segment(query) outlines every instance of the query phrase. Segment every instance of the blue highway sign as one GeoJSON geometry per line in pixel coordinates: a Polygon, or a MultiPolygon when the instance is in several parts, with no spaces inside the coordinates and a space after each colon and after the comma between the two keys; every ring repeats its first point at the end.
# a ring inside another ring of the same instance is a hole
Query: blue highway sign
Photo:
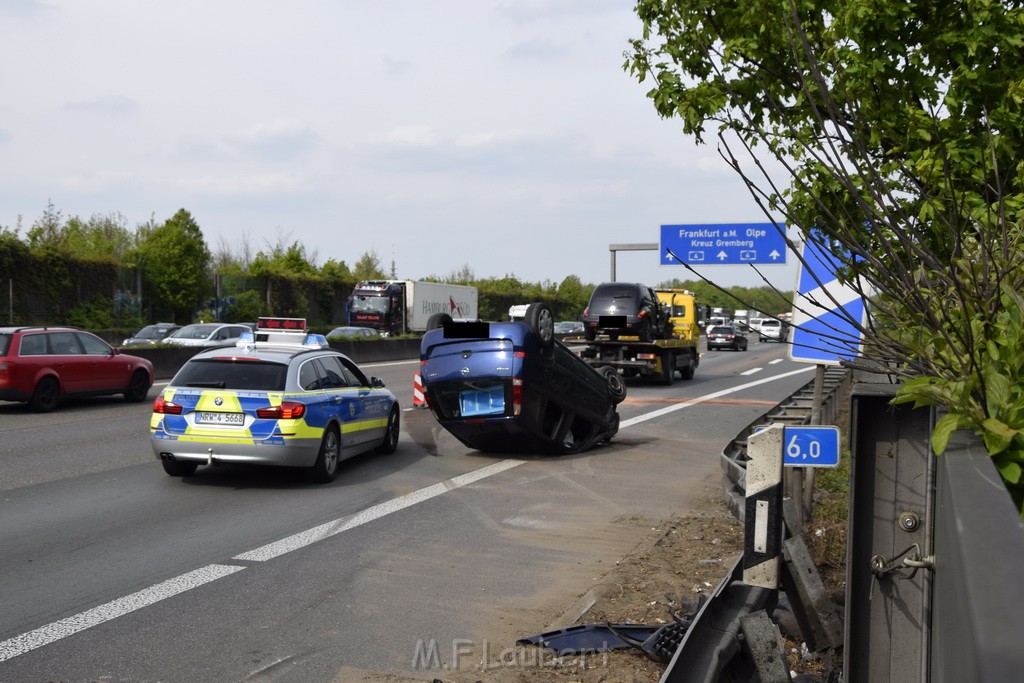
{"type": "Polygon", "coordinates": [[[864,323],[866,315],[864,300],[856,289],[837,280],[839,260],[816,245],[805,243],[802,255],[804,260],[797,282],[792,318],[793,330],[789,352],[790,360],[818,364],[839,364],[841,360],[851,360],[860,354],[861,335],[854,322],[864,323]]]}
{"type": "Polygon", "coordinates": [[[661,226],[661,265],[704,265],[771,264],[778,265],[785,264],[787,248],[784,235],[785,225],[768,223],[743,223],[739,224],[678,224],[661,226]],[[679,259],[673,258],[669,251],[679,259]]]}
{"type": "Polygon", "coordinates": [[[784,433],[783,466],[821,467],[833,467],[838,465],[840,456],[839,441],[839,429],[834,426],[785,426],[784,433]]]}

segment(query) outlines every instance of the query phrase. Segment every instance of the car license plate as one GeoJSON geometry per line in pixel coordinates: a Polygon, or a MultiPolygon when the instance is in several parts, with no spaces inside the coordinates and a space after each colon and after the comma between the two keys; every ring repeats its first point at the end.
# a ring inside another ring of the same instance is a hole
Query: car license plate
{"type": "Polygon", "coordinates": [[[490,415],[502,415],[505,411],[503,386],[499,385],[484,389],[467,389],[460,392],[460,404],[461,414],[463,418],[490,415]]]}
{"type": "Polygon", "coordinates": [[[244,424],[244,413],[205,412],[196,412],[196,424],[217,425],[228,425],[235,426],[244,424]]]}

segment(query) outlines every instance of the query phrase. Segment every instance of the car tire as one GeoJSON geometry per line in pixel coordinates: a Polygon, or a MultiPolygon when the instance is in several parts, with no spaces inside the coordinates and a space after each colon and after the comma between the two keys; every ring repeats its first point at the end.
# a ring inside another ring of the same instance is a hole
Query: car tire
{"type": "Polygon", "coordinates": [[[131,376],[128,387],[124,394],[126,401],[136,403],[145,401],[150,387],[149,376],[147,372],[143,370],[136,370],[131,376]]]}
{"type": "Polygon", "coordinates": [[[37,412],[50,412],[57,406],[60,396],[60,389],[58,381],[53,377],[43,377],[36,385],[28,403],[30,409],[37,412]]]}
{"type": "Polygon", "coordinates": [[[615,368],[611,366],[603,366],[597,370],[605,379],[614,405],[620,403],[626,398],[626,387],[623,379],[615,368]]]}
{"type": "Polygon", "coordinates": [[[334,480],[337,473],[341,452],[339,432],[336,426],[332,425],[325,429],[316,461],[310,471],[310,478],[317,483],[328,483],[334,480]]]}
{"type": "Polygon", "coordinates": [[[397,448],[400,432],[400,413],[397,405],[393,405],[389,416],[384,438],[381,444],[376,448],[376,452],[380,454],[387,455],[393,454],[397,448]]]}
{"type": "Polygon", "coordinates": [[[537,337],[541,347],[545,349],[549,348],[553,346],[555,337],[554,332],[554,317],[550,309],[546,304],[538,302],[529,305],[526,312],[524,320],[531,330],[537,337]]]}
{"type": "Polygon", "coordinates": [[[195,462],[170,460],[162,460],[161,463],[166,474],[176,477],[190,476],[195,473],[199,463],[195,462]]]}
{"type": "Polygon", "coordinates": [[[596,337],[596,330],[589,327],[585,327],[584,332],[584,339],[587,341],[594,341],[596,337]]]}
{"type": "Polygon", "coordinates": [[[765,337],[760,337],[759,340],[760,343],[765,343],[766,339],[765,337]]]}
{"type": "Polygon", "coordinates": [[[427,319],[426,329],[429,330],[440,328],[453,321],[451,315],[444,313],[434,313],[427,319]]]}
{"type": "Polygon", "coordinates": [[[645,316],[641,321],[638,327],[638,333],[639,341],[644,342],[648,342],[652,340],[652,324],[649,317],[645,316]]]}

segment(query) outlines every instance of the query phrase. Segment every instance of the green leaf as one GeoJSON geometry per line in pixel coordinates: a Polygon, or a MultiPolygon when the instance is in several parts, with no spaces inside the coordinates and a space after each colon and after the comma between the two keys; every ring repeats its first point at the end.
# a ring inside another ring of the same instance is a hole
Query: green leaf
{"type": "Polygon", "coordinates": [[[953,433],[959,428],[961,416],[951,413],[941,417],[937,422],[932,434],[932,448],[936,454],[941,454],[945,451],[949,439],[953,433]]]}

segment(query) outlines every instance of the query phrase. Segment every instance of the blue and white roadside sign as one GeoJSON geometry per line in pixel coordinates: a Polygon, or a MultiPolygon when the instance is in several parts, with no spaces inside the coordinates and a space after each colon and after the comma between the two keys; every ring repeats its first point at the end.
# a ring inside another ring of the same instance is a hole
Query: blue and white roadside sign
{"type": "Polygon", "coordinates": [[[759,223],[740,223],[736,224],[666,224],[661,226],[661,265],[734,265],[738,264],[775,265],[786,264],[785,224],[759,223]],[[670,251],[677,256],[678,260],[671,255],[670,251]]]}
{"type": "MultiPolygon", "coordinates": [[[[786,425],[784,429],[783,442],[783,466],[818,467],[835,467],[840,463],[839,431],[838,427],[817,425],[812,426],[786,425]]],[[[766,426],[759,426],[754,432],[764,430],[766,426]]]]}
{"type": "Polygon", "coordinates": [[[840,451],[839,446],[839,429],[834,426],[786,426],[784,432],[783,466],[819,467],[833,467],[839,464],[840,451]]]}
{"type": "Polygon", "coordinates": [[[843,360],[851,360],[860,355],[861,334],[854,321],[863,326],[867,320],[864,300],[856,289],[838,280],[839,260],[816,245],[805,243],[802,253],[803,261],[798,277],[792,314],[792,335],[790,339],[789,356],[792,361],[837,365],[843,360]]]}

